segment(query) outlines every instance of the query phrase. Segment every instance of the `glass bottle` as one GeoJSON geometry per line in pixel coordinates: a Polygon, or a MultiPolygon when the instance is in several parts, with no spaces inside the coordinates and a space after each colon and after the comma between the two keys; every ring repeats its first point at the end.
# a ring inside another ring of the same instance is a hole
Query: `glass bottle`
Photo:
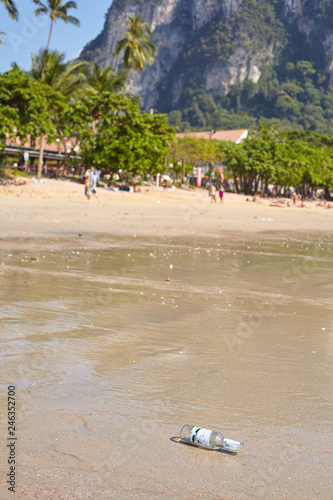
{"type": "Polygon", "coordinates": [[[181,442],[187,443],[202,447],[213,449],[221,449],[229,451],[235,453],[241,452],[244,444],[230,439],[224,438],[221,433],[206,429],[189,425],[184,425],[180,432],[181,442]]]}

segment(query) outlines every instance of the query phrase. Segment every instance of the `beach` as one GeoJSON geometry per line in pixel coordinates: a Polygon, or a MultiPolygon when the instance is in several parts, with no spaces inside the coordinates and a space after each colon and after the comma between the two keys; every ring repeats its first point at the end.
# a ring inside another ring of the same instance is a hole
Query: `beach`
{"type": "MultiPolygon", "coordinates": [[[[130,237],[134,235],[151,237],[156,236],[203,236],[215,239],[221,237],[224,231],[239,232],[303,232],[307,233],[332,231],[333,223],[333,210],[315,206],[315,202],[308,202],[306,208],[269,206],[272,202],[265,198],[262,203],[252,203],[252,197],[230,193],[225,193],[225,201],[222,205],[218,199],[216,204],[210,202],[207,190],[176,190],[163,193],[161,188],[143,186],[140,193],[116,192],[98,188],[103,203],[99,204],[94,196],[90,205],[86,202],[83,185],[75,182],[58,180],[48,180],[42,184],[31,183],[23,186],[0,186],[2,213],[1,227],[6,238],[11,237],[44,238],[56,234],[65,239],[71,234],[75,235],[79,231],[87,237],[94,234],[130,237]]],[[[93,237],[89,244],[94,244],[93,237]]]]}
{"type": "MultiPolygon", "coordinates": [[[[253,204],[251,197],[226,192],[224,203],[211,203],[207,191],[170,189],[166,192],[153,186],[142,186],[139,193],[114,192],[99,187],[100,204],[95,197],[89,205],[84,196],[84,185],[66,180],[50,180],[18,186],[0,186],[0,265],[1,279],[0,304],[2,327],[0,337],[0,427],[4,444],[7,440],[7,386],[16,387],[17,415],[16,499],[161,498],[204,498],[239,499],[262,498],[328,498],[332,496],[332,430],[330,424],[332,401],[333,309],[332,301],[333,211],[308,202],[306,208],[273,206],[271,200],[253,204]],[[180,444],[179,431],[185,423],[208,428],[245,443],[243,453],[236,455],[180,444]]],[[[11,498],[5,474],[0,477],[0,498],[11,498]]],[[[2,443],[0,458],[2,470],[8,474],[7,446],[2,443]]]]}

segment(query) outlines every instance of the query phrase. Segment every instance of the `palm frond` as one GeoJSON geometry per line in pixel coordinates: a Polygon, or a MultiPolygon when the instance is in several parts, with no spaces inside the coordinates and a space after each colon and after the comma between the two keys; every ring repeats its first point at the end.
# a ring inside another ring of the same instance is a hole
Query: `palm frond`
{"type": "Polygon", "coordinates": [[[115,73],[113,68],[109,67],[103,68],[97,63],[93,63],[87,67],[87,79],[90,86],[94,94],[105,91],[117,94],[118,93],[123,91],[127,79],[127,75],[123,72],[115,73]]]}
{"type": "Polygon", "coordinates": [[[16,7],[15,2],[12,0],[0,0],[1,3],[3,3],[8,12],[9,16],[14,20],[18,20],[18,11],[16,7]]]}
{"type": "Polygon", "coordinates": [[[48,9],[47,5],[42,2],[43,1],[37,0],[33,0],[34,3],[40,7],[40,8],[45,9],[45,10],[47,13],[49,9],[48,9]]]}
{"type": "Polygon", "coordinates": [[[80,27],[80,23],[79,19],[78,19],[75,17],[71,16],[67,16],[65,22],[68,23],[75,25],[76,27],[80,27]]]}
{"type": "Polygon", "coordinates": [[[47,8],[43,7],[39,8],[34,11],[35,16],[38,17],[41,15],[45,14],[49,13],[48,12],[47,8]]]}
{"type": "Polygon", "coordinates": [[[76,9],[77,9],[77,3],[74,1],[69,1],[63,6],[66,10],[73,9],[71,8],[76,9]]]}
{"type": "Polygon", "coordinates": [[[128,40],[129,39],[125,38],[121,40],[120,40],[117,45],[115,51],[113,52],[113,56],[117,56],[118,55],[126,48],[128,41],[128,40]]]}
{"type": "Polygon", "coordinates": [[[31,76],[35,79],[46,84],[54,90],[59,92],[59,95],[68,102],[73,102],[81,97],[84,98],[84,89],[88,87],[87,78],[83,71],[87,64],[85,61],[75,61],[68,63],[64,63],[64,55],[56,51],[50,51],[44,50],[36,54],[32,54],[32,65],[31,76]]]}

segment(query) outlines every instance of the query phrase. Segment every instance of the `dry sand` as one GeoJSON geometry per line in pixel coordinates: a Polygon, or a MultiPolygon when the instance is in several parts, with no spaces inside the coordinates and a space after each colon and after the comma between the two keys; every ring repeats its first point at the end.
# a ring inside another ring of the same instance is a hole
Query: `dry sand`
{"type": "Polygon", "coordinates": [[[103,201],[100,205],[94,197],[91,204],[87,203],[83,193],[84,189],[83,185],[75,182],[58,180],[48,180],[42,184],[29,183],[23,186],[0,186],[1,211],[0,222],[2,246],[6,245],[6,240],[14,238],[28,238],[30,246],[35,238],[46,240],[55,235],[63,241],[81,234],[88,244],[94,245],[94,236],[103,234],[108,241],[110,236],[125,237],[132,236],[153,237],[198,236],[215,238],[230,232],[234,233],[245,232],[289,233],[294,232],[326,232],[333,230],[333,210],[316,206],[314,202],[308,203],[306,208],[270,206],[269,199],[257,204],[247,200],[247,196],[225,193],[225,203],[211,203],[206,190],[176,190],[165,193],[155,187],[143,187],[140,193],[113,192],[100,187],[98,191],[103,201]]]}

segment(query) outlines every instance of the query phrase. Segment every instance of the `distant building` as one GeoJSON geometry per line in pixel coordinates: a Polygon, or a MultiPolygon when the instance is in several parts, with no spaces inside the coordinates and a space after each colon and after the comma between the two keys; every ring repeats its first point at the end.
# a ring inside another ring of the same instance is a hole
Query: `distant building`
{"type": "MultiPolygon", "coordinates": [[[[248,137],[248,129],[230,130],[224,130],[216,131],[212,128],[211,130],[198,132],[180,133],[176,134],[177,137],[181,138],[186,136],[206,139],[210,140],[211,139],[222,141],[229,141],[238,144],[248,137]]],[[[199,187],[209,182],[211,183],[214,175],[214,171],[218,170],[221,176],[221,182],[223,182],[224,177],[223,173],[227,166],[223,164],[216,164],[213,169],[210,164],[206,165],[198,165],[193,168],[193,173],[188,176],[188,183],[195,185],[199,187]]]]}
{"type": "MultiPolygon", "coordinates": [[[[1,154],[5,155],[6,157],[11,156],[18,156],[18,163],[23,163],[23,155],[31,161],[31,159],[37,160],[39,156],[39,137],[33,145],[30,134],[28,134],[27,139],[25,143],[21,142],[19,138],[11,139],[7,134],[5,148],[1,150],[1,154]]],[[[58,139],[55,143],[47,144],[44,138],[44,143],[43,162],[49,162],[56,164],[63,161],[66,153],[71,157],[72,148],[75,152],[79,153],[79,151],[76,139],[68,138],[64,143],[58,139]]]]}
{"type": "Polygon", "coordinates": [[[197,132],[181,133],[176,134],[177,137],[183,137],[187,136],[199,138],[219,140],[220,141],[227,141],[232,142],[238,144],[248,137],[248,129],[240,129],[238,130],[223,130],[213,131],[215,130],[197,132]]]}

